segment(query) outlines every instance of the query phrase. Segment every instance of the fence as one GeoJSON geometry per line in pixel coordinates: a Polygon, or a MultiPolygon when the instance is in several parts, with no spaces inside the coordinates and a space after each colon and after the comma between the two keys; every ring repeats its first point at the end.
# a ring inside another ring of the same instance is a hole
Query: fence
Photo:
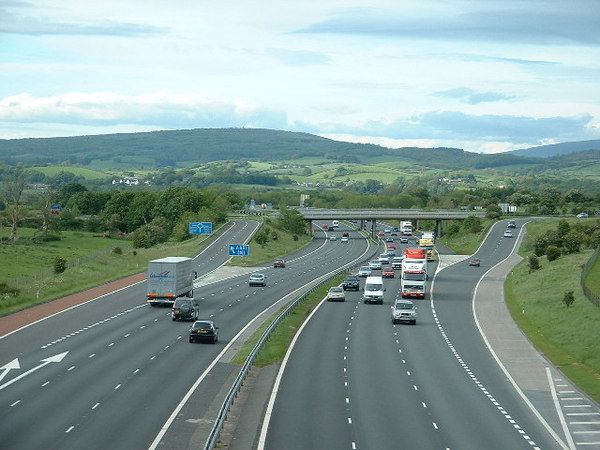
{"type": "Polygon", "coordinates": [[[600,296],[594,292],[586,285],[585,280],[588,274],[592,267],[595,263],[600,253],[600,245],[594,252],[590,258],[584,266],[581,275],[581,284],[583,291],[585,295],[595,306],[600,307],[600,296]]]}

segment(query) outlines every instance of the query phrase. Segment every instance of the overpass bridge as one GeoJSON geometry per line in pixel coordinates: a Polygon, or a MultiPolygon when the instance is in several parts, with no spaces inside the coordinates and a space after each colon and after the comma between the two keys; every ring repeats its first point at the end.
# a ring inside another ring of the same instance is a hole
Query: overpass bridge
{"type": "Polygon", "coordinates": [[[297,211],[309,222],[309,226],[312,231],[312,220],[361,220],[361,229],[365,228],[365,221],[370,220],[372,225],[371,230],[371,234],[375,237],[377,220],[412,221],[416,228],[419,229],[420,221],[425,220],[435,220],[436,224],[435,228],[436,236],[441,236],[441,225],[443,220],[465,220],[468,216],[473,216],[482,218],[485,217],[485,211],[435,210],[399,209],[331,209],[309,208],[298,208],[297,211]]]}

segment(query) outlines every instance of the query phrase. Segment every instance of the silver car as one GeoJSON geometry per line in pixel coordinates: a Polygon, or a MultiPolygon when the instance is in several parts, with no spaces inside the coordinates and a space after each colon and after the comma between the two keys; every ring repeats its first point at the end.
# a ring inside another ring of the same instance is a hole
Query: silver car
{"type": "Polygon", "coordinates": [[[256,273],[251,275],[250,274],[249,283],[248,281],[249,286],[266,286],[266,278],[264,274],[260,273],[256,273]]]}
{"type": "Polygon", "coordinates": [[[345,293],[342,287],[336,286],[335,287],[331,287],[328,291],[327,297],[327,301],[337,301],[344,302],[345,300],[345,293]]]}
{"type": "Polygon", "coordinates": [[[358,276],[361,277],[367,277],[371,275],[372,271],[370,267],[368,266],[361,266],[358,272],[358,276]]]}
{"type": "Polygon", "coordinates": [[[417,324],[416,323],[417,311],[416,313],[417,308],[412,301],[406,300],[397,300],[393,306],[391,307],[392,323],[395,324],[403,322],[407,322],[413,325],[417,324]]]}

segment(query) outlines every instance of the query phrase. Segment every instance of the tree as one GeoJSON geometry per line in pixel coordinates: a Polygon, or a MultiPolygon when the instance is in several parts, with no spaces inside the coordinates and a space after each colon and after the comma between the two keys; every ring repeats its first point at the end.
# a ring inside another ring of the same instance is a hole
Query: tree
{"type": "Polygon", "coordinates": [[[491,203],[487,205],[486,210],[486,217],[492,219],[499,219],[502,215],[502,210],[497,204],[491,203]]]}
{"type": "Polygon", "coordinates": [[[206,206],[203,193],[191,188],[178,186],[169,188],[159,194],[153,209],[153,217],[163,217],[168,221],[171,226],[175,225],[186,211],[198,212],[202,206],[206,206]]]}
{"type": "Polygon", "coordinates": [[[561,219],[558,223],[557,227],[557,231],[560,235],[564,235],[563,236],[568,234],[570,230],[570,226],[567,220],[563,219],[561,219]]]}
{"type": "Polygon", "coordinates": [[[538,257],[534,255],[530,255],[528,259],[529,273],[533,271],[538,270],[541,268],[538,257]]]}
{"type": "Polygon", "coordinates": [[[574,295],[574,291],[570,291],[566,292],[562,300],[562,301],[566,306],[568,308],[574,303],[575,299],[574,295]]]}
{"type": "Polygon", "coordinates": [[[277,221],[280,228],[294,234],[300,235],[305,233],[307,225],[302,215],[295,209],[285,208],[280,210],[280,216],[277,221]]]}
{"type": "Polygon", "coordinates": [[[86,187],[79,183],[69,183],[62,186],[57,192],[55,200],[60,205],[64,207],[66,206],[69,200],[75,193],[79,192],[83,192],[88,191],[86,187]]]}
{"type": "Polygon", "coordinates": [[[8,217],[11,228],[11,232],[9,238],[10,241],[14,241],[17,239],[19,223],[23,220],[24,212],[25,209],[23,203],[23,193],[26,183],[26,176],[21,166],[20,168],[13,169],[7,178],[0,191],[0,195],[5,206],[6,213],[8,217]]]}

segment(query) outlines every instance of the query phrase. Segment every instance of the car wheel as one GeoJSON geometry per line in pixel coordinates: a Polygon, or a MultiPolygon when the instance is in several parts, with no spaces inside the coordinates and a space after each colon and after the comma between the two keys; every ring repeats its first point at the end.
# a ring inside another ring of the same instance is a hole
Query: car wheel
{"type": "Polygon", "coordinates": [[[176,321],[176,318],[174,317],[172,317],[172,321],[176,321]]]}
{"type": "Polygon", "coordinates": [[[194,341],[190,336],[189,341],[191,343],[195,342],[194,341]]]}
{"type": "Polygon", "coordinates": [[[416,320],[414,320],[410,323],[412,323],[412,325],[416,325],[416,320]]]}
{"type": "Polygon", "coordinates": [[[217,336],[213,337],[212,343],[215,344],[217,341],[217,337],[215,337],[217,336]]]}

